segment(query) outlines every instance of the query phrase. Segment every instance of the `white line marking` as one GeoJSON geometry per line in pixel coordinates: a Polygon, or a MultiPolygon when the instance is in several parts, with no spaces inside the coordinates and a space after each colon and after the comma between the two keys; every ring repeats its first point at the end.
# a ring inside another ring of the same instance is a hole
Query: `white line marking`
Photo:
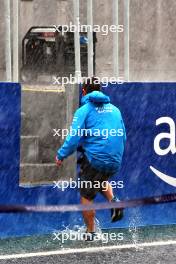
{"type": "Polygon", "coordinates": [[[20,167],[56,167],[57,168],[56,164],[54,163],[22,163],[21,162],[20,167]]]}
{"type": "Polygon", "coordinates": [[[33,139],[37,138],[38,140],[39,136],[35,136],[29,135],[27,136],[21,136],[21,139],[33,139]]]}
{"type": "Polygon", "coordinates": [[[22,91],[25,92],[43,92],[47,93],[48,92],[61,93],[65,93],[65,87],[52,87],[48,88],[47,86],[47,88],[43,87],[44,88],[40,87],[40,88],[36,86],[37,87],[33,86],[35,87],[22,87],[22,91]]]}
{"type": "Polygon", "coordinates": [[[0,255],[0,260],[7,259],[18,259],[22,258],[39,257],[49,256],[56,255],[74,254],[77,253],[89,253],[100,252],[106,250],[114,250],[127,249],[134,248],[134,249],[138,248],[158,246],[175,245],[176,245],[176,240],[172,240],[168,241],[160,241],[152,242],[137,244],[133,244],[119,245],[111,246],[95,247],[83,248],[73,249],[69,249],[53,251],[42,252],[30,253],[20,254],[4,255],[0,255]]]}

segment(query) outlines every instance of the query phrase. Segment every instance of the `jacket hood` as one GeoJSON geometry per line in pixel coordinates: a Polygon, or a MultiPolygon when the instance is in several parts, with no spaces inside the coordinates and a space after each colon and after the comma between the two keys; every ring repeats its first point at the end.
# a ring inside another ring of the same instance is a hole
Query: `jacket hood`
{"type": "Polygon", "coordinates": [[[82,98],[81,103],[83,105],[89,102],[101,104],[105,104],[110,103],[110,98],[101,92],[97,91],[93,91],[82,98]]]}

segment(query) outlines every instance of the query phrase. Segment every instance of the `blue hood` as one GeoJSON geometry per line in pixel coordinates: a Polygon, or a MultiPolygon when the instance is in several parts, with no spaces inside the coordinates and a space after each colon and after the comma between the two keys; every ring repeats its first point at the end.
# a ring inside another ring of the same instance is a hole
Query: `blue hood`
{"type": "Polygon", "coordinates": [[[101,92],[97,91],[93,91],[95,92],[92,92],[88,94],[82,98],[81,103],[83,105],[89,102],[101,104],[105,104],[110,103],[110,98],[101,92]]]}

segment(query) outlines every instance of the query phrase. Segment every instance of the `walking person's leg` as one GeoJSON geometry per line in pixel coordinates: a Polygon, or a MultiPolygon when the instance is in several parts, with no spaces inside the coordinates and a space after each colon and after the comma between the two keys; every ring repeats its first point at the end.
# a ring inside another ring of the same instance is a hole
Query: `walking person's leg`
{"type": "MultiPolygon", "coordinates": [[[[84,211],[82,212],[83,214],[84,221],[87,227],[87,232],[95,232],[95,210],[91,210],[89,211],[84,211]]],[[[81,203],[84,205],[89,205],[93,203],[93,200],[89,200],[83,197],[81,197],[81,203]]]]}
{"type": "MultiPolygon", "coordinates": [[[[109,202],[119,202],[119,199],[115,196],[114,196],[111,184],[110,184],[107,180],[102,188],[101,192],[109,202]]],[[[123,209],[113,208],[111,210],[111,218],[112,222],[115,222],[121,220],[123,217],[123,209]]]]}
{"type": "Polygon", "coordinates": [[[114,197],[112,188],[111,184],[107,181],[103,183],[107,183],[103,185],[106,185],[104,186],[103,187],[102,189],[101,192],[106,198],[110,203],[114,197]]]}

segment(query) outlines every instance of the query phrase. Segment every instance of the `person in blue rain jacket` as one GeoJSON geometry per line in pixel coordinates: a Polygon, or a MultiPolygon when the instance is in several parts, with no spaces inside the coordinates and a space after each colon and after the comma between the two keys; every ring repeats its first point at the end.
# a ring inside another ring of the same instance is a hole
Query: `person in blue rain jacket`
{"type": "MultiPolygon", "coordinates": [[[[87,82],[83,84],[82,91],[83,96],[81,102],[82,106],[75,112],[69,134],[66,138],[64,143],[57,152],[56,159],[57,166],[61,166],[64,159],[65,159],[77,150],[77,148],[81,149],[83,154],[79,160],[80,166],[80,180],[86,185],[82,184],[80,190],[81,198],[81,202],[84,206],[92,203],[97,193],[100,192],[111,202],[120,201],[113,194],[112,188],[108,180],[111,176],[119,171],[124,151],[126,139],[126,132],[122,116],[120,111],[117,107],[110,103],[110,98],[101,91],[101,86],[98,82],[97,78],[94,77],[87,80],[87,82]],[[97,188],[97,185],[95,189],[95,183],[99,183],[97,188]],[[93,184],[85,184],[89,182],[93,184]]],[[[84,220],[87,226],[87,231],[89,235],[89,239],[92,240],[95,234],[95,226],[94,221],[95,213],[94,209],[89,211],[84,211],[83,214],[84,220]]],[[[114,222],[122,219],[123,215],[123,209],[111,208],[111,220],[114,222]]]]}

